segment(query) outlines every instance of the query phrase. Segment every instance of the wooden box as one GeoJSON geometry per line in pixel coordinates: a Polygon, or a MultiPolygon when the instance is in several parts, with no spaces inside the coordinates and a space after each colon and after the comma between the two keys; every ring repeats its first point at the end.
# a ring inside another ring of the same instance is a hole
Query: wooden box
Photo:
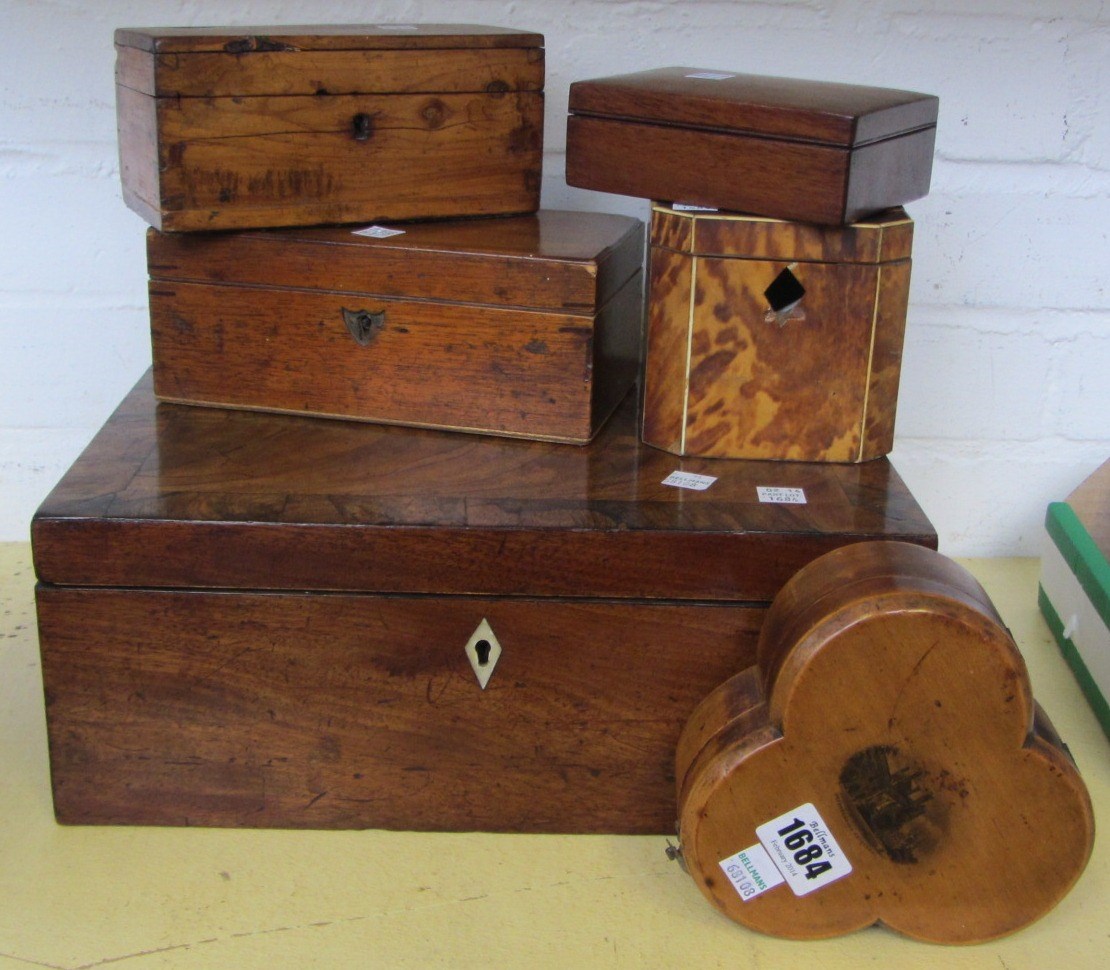
{"type": "Polygon", "coordinates": [[[640,221],[619,215],[546,211],[513,218],[420,223],[372,232],[395,233],[379,239],[336,227],[211,234],[147,234],[155,393],[164,400],[325,415],[582,443],[589,440],[635,380],[641,356],[644,228],[640,221]]]}
{"type": "Polygon", "coordinates": [[[929,189],[938,105],[937,97],[906,91],[674,67],[573,83],[570,88],[567,139],[567,183],[574,186],[627,195],[687,203],[804,222],[841,225],[924,196],[929,189]]]}
{"type": "Polygon", "coordinates": [[[766,604],[796,570],[825,551],[868,537],[888,536],[933,546],[936,533],[886,459],[861,466],[712,464],[716,482],[701,492],[661,484],[674,470],[704,471],[713,463],[677,460],[638,442],[634,393],[588,447],[156,403],[146,380],[125,401],[41,507],[31,525],[55,808],[63,822],[584,832],[668,832],[674,821],[674,751],[683,723],[700,699],[733,672],[751,663],[766,604]],[[801,489],[806,504],[761,503],[757,486],[801,489]]]}
{"type": "Polygon", "coordinates": [[[710,212],[691,212],[660,204],[653,206],[643,426],[644,441],[679,455],[858,463],[890,452],[892,444],[909,286],[913,224],[902,210],[891,210],[869,222],[835,228],[710,212]]]}
{"type": "Polygon", "coordinates": [[[125,202],[154,226],[167,231],[246,228],[528,212],[538,208],[542,157],[544,62],[541,34],[472,25],[378,25],[117,29],[116,83],[121,173],[125,202]]]}
{"type": "Polygon", "coordinates": [[[683,732],[677,752],[680,855],[695,883],[717,911],[754,930],[790,939],[811,940],[843,935],[878,923],[918,940],[949,944],[981,943],[1019,930],[1049,911],[1074,885],[1090,858],[1095,832],[1091,798],[1066,745],[1036,700],[1022,654],[984,590],[961,566],[927,549],[896,542],[866,542],[834,551],[807,565],[781,590],[768,611],[757,649],[757,665],[731,677],[698,706],[683,732]],[[1004,867],[985,861],[984,848],[1002,838],[1009,847],[1004,867]]]}

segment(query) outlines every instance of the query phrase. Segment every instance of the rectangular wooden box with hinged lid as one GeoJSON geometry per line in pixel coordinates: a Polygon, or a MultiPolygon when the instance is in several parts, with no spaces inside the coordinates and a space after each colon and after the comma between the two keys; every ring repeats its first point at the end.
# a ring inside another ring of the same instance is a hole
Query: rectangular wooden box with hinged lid
{"type": "Polygon", "coordinates": [[[643,432],[645,442],[676,454],[734,458],[840,462],[859,462],[887,454],[892,448],[911,266],[913,223],[900,208],[847,227],[827,227],[656,204],[652,211],[643,432]]]}
{"type": "Polygon", "coordinates": [[[155,402],[148,378],[128,397],[36,513],[32,534],[54,802],[59,820],[80,823],[646,833],[673,830],[675,746],[684,721],[713,686],[754,662],[755,641],[768,602],[798,568],[829,549],[878,536],[935,546],[936,532],[886,459],[859,466],[681,461],[639,442],[633,393],[588,447],[155,402]],[[677,470],[718,476],[698,492],[663,484],[677,470]],[[760,500],[763,486],[793,489],[790,505],[760,500]]]}
{"type": "Polygon", "coordinates": [[[155,393],[163,400],[300,413],[582,443],[590,439],[636,379],[641,356],[644,229],[641,221],[618,215],[541,210],[534,214],[504,218],[425,222],[369,227],[369,235],[339,227],[191,234],[147,233],[155,393]]]}
{"type": "Polygon", "coordinates": [[[910,91],[683,67],[669,67],[610,77],[578,81],[570,85],[567,133],[567,183],[583,188],[825,225],[845,225],[926,195],[930,184],[938,108],[937,97],[910,91]]]}
{"type": "Polygon", "coordinates": [[[473,25],[377,25],[172,28],[124,28],[116,31],[116,84],[121,175],[125,202],[155,227],[168,231],[270,227],[530,212],[538,208],[542,157],[544,63],[543,36],[525,31],[473,25]]]}

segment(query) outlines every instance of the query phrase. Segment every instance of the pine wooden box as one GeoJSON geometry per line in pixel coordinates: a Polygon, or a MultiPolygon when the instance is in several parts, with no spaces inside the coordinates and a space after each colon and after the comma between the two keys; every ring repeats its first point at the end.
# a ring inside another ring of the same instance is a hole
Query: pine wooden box
{"type": "Polygon", "coordinates": [[[652,211],[643,431],[645,442],[677,454],[735,458],[844,462],[865,461],[888,453],[892,447],[910,276],[913,223],[900,208],[848,227],[823,227],[726,213],[681,211],[658,203],[652,211]]]}
{"type": "Polygon", "coordinates": [[[643,223],[623,216],[543,210],[535,214],[508,218],[405,224],[397,234],[379,239],[336,227],[205,234],[148,233],[149,290],[156,394],[164,400],[312,414],[581,443],[589,440],[635,380],[640,361],[643,320],[643,223]]]}
{"type": "Polygon", "coordinates": [[[155,227],[168,231],[270,227],[393,219],[448,217],[529,212],[538,208],[542,157],[544,63],[542,35],[495,26],[413,25],[130,28],[116,30],[116,84],[121,175],[125,202],[155,227]]]}
{"type": "MultiPolygon", "coordinates": [[[[700,699],[733,672],[753,663],[756,637],[769,600],[797,569],[825,551],[865,538],[883,536],[934,546],[935,531],[885,458],[864,466],[729,464],[704,492],[660,484],[681,463],[638,442],[633,394],[588,448],[423,430],[155,403],[148,378],[130,395],[40,508],[31,526],[54,799],[58,819],[74,823],[659,833],[674,828],[674,749],[684,722],[700,699]],[[763,485],[803,489],[807,504],[762,504],[755,489],[763,485]]],[[[687,472],[705,471],[711,463],[685,461],[687,472]]]]}
{"type": "Polygon", "coordinates": [[[928,194],[939,100],[934,96],[899,90],[677,67],[575,82],[570,87],[567,138],[567,183],[578,187],[820,224],[843,225],[928,194]]]}

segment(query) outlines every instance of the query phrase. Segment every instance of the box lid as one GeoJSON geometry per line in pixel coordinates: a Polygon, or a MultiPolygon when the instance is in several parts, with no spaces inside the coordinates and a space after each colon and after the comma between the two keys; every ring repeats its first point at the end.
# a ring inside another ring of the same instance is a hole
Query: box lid
{"type": "Polygon", "coordinates": [[[523,31],[474,25],[402,25],[167,28],[125,28],[116,31],[116,85],[160,98],[347,96],[479,93],[487,97],[500,97],[509,92],[542,92],[544,84],[543,35],[523,31]]]}
{"type": "Polygon", "coordinates": [[[697,256],[728,256],[763,260],[876,264],[911,258],[913,222],[902,208],[889,209],[863,221],[844,226],[825,226],[656,202],[652,207],[651,245],[697,256]]]}
{"type": "Polygon", "coordinates": [[[470,24],[371,24],[367,25],[295,25],[117,28],[114,37],[116,45],[154,53],[246,53],[250,52],[485,48],[500,47],[543,47],[543,34],[510,28],[470,24]]]}
{"type": "Polygon", "coordinates": [[[148,374],[142,379],[39,509],[31,526],[36,571],[42,582],[83,586],[314,590],[767,602],[798,568],[830,548],[879,536],[936,546],[935,530],[886,458],[859,465],[800,464],[678,459],[638,441],[636,395],[630,395],[590,446],[583,447],[155,403],[148,374]],[[676,469],[715,477],[710,487],[700,492],[661,484],[676,469]],[[761,503],[757,485],[803,489],[806,504],[761,503]]]}
{"type": "Polygon", "coordinates": [[[390,226],[297,228],[228,233],[148,233],[148,264],[152,280],[205,282],[290,287],[545,310],[591,315],[640,269],[643,261],[644,227],[638,219],[610,214],[541,210],[534,214],[512,217],[401,223],[390,226]]]}
{"type": "Polygon", "coordinates": [[[569,109],[574,114],[656,123],[676,126],[750,134],[765,137],[852,148],[937,124],[938,97],[902,90],[679,67],[665,68],[573,83],[570,88],[569,109]]]}

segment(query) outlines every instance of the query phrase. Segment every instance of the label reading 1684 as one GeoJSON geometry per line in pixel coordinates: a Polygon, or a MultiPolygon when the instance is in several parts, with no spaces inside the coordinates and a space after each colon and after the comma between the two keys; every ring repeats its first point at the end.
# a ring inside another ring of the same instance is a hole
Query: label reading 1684
{"type": "Polygon", "coordinates": [[[760,841],[796,896],[804,896],[850,873],[853,868],[812,803],[806,803],[758,827],[756,833],[760,841]]]}

